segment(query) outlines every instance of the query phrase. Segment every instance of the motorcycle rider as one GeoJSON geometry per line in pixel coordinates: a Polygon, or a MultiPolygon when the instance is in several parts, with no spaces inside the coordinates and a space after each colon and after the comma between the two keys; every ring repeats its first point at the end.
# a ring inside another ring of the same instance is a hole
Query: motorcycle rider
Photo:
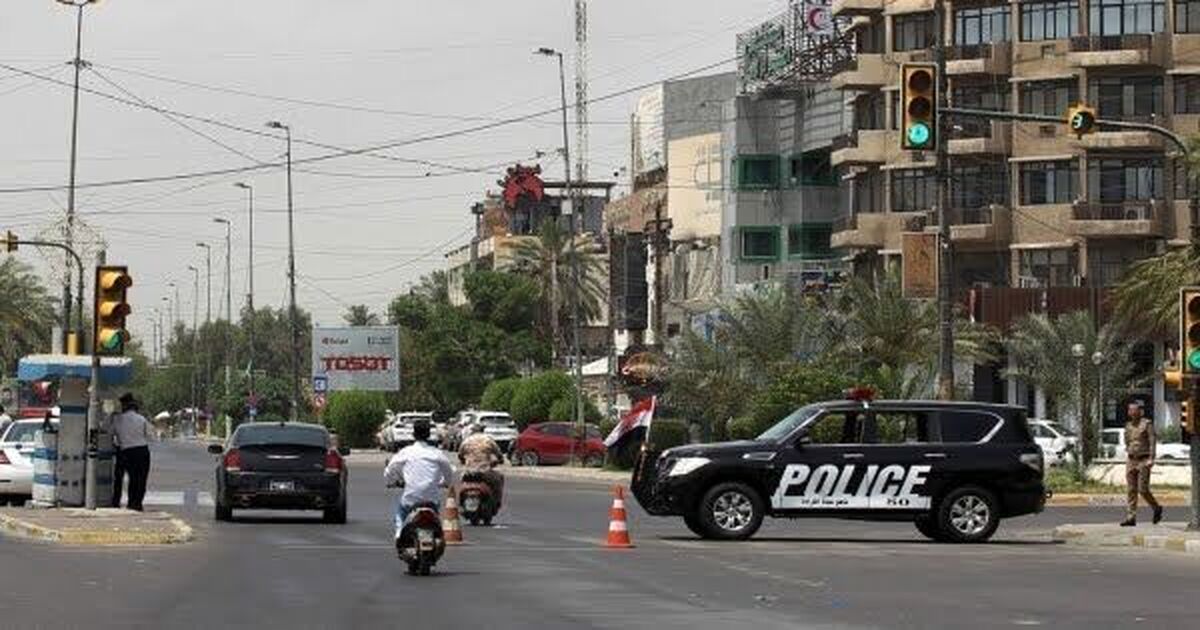
{"type": "Polygon", "coordinates": [[[413,425],[414,443],[398,451],[389,461],[384,472],[384,478],[388,485],[402,485],[404,489],[396,503],[394,524],[397,544],[409,512],[418,505],[427,503],[441,507],[444,497],[443,490],[453,483],[454,469],[446,455],[437,447],[429,444],[431,433],[431,422],[425,419],[418,419],[413,425]]]}
{"type": "Polygon", "coordinates": [[[491,488],[495,499],[497,512],[502,504],[504,483],[504,476],[494,468],[503,461],[503,452],[496,441],[485,433],[485,427],[481,422],[472,426],[472,434],[465,439],[459,449],[459,460],[464,466],[466,472],[476,473],[483,477],[491,488]]]}

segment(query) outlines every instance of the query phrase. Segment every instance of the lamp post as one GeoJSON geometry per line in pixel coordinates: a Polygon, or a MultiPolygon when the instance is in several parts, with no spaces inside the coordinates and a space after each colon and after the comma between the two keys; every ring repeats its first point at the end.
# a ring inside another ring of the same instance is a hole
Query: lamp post
{"type": "MultiPolygon", "coordinates": [[[[160,350],[160,364],[166,360],[166,346],[165,333],[162,320],[163,311],[158,311],[158,318],[159,338],[160,350]]],[[[160,301],[164,303],[162,309],[169,309],[170,305],[170,300],[167,296],[163,296],[160,301]]]]}
{"type": "Polygon", "coordinates": [[[232,361],[233,353],[231,335],[233,327],[231,312],[231,231],[232,223],[227,219],[219,217],[213,219],[214,222],[225,226],[226,262],[225,282],[226,300],[226,318],[227,326],[226,331],[225,348],[226,360],[224,380],[225,388],[225,394],[228,395],[231,384],[232,361]]]}
{"type": "Polygon", "coordinates": [[[191,424],[190,433],[194,434],[197,423],[197,380],[196,367],[198,363],[197,356],[199,349],[198,309],[199,295],[199,269],[193,265],[186,266],[194,275],[193,320],[191,343],[190,375],[191,391],[191,424]]]}
{"type": "Polygon", "coordinates": [[[1087,435],[1087,424],[1084,411],[1083,363],[1087,348],[1082,344],[1076,343],[1071,347],[1071,352],[1076,362],[1076,379],[1078,398],[1077,397],[1080,439],[1077,443],[1077,465],[1081,481],[1083,476],[1084,466],[1085,443],[1087,435]]]}
{"type": "MultiPolygon", "coordinates": [[[[583,414],[582,385],[582,363],[580,345],[579,301],[580,283],[578,259],[576,248],[576,226],[578,210],[572,182],[565,82],[564,58],[562,52],[543,46],[534,52],[545,57],[557,57],[559,69],[562,121],[563,147],[565,182],[565,197],[571,204],[571,212],[569,216],[570,239],[569,244],[569,253],[572,272],[573,290],[571,295],[572,344],[575,398],[574,411],[574,420],[577,430],[582,430],[583,414]]],[[[574,449],[575,439],[571,443],[571,459],[574,460],[574,449]]],[[[553,316],[557,320],[558,313],[554,311],[553,316]]]]}
{"type": "MultiPolygon", "coordinates": [[[[71,249],[74,245],[75,202],[76,189],[80,78],[81,70],[85,63],[82,59],[81,53],[84,7],[99,0],[55,0],[60,4],[77,9],[75,54],[71,63],[74,67],[74,73],[70,143],[69,176],[65,239],[66,246],[71,249]]],[[[62,322],[65,341],[70,330],[71,280],[70,272],[72,260],[68,253],[65,267],[63,285],[62,314],[62,322]]],[[[79,304],[82,312],[82,287],[80,287],[79,304]]],[[[82,316],[80,316],[80,330],[76,333],[82,336],[82,316]]]]}
{"type": "Polygon", "coordinates": [[[233,186],[247,191],[248,199],[248,281],[247,305],[249,312],[246,328],[248,353],[247,364],[247,375],[248,391],[250,398],[254,397],[255,390],[254,375],[255,337],[254,276],[254,199],[253,186],[243,182],[237,182],[233,186]]]}
{"type": "Polygon", "coordinates": [[[172,319],[171,321],[172,335],[174,335],[174,331],[176,324],[180,321],[179,316],[179,286],[174,282],[168,282],[168,287],[172,288],[174,292],[172,307],[172,319]]]}
{"type": "Polygon", "coordinates": [[[299,340],[297,316],[295,273],[294,238],[292,175],[292,139],[290,126],[277,121],[270,121],[265,125],[269,128],[283,130],[286,136],[288,243],[288,253],[289,303],[289,317],[291,333],[291,356],[292,378],[291,420],[295,422],[299,419],[298,415],[300,395],[299,352],[298,344],[299,340]]]}

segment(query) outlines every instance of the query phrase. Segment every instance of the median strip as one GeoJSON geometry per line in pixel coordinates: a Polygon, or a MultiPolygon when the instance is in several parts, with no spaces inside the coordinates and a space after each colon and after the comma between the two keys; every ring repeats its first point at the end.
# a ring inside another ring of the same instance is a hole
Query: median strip
{"type": "Polygon", "coordinates": [[[121,509],[104,508],[95,510],[75,508],[40,509],[0,508],[0,532],[19,538],[77,546],[161,546],[187,543],[194,539],[194,531],[186,522],[166,512],[139,512],[121,509]]]}

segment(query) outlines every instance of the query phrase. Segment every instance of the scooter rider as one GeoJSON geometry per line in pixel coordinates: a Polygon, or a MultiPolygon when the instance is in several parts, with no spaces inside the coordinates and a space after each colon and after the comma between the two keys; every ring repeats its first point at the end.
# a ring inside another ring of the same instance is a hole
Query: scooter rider
{"type": "Polygon", "coordinates": [[[418,419],[413,425],[414,443],[398,451],[387,464],[384,474],[385,480],[389,486],[402,485],[404,489],[396,504],[395,513],[395,536],[398,541],[409,512],[416,506],[426,502],[441,507],[444,497],[443,490],[453,483],[454,470],[450,461],[440,449],[430,444],[431,424],[428,420],[418,419]]]}
{"type": "Polygon", "coordinates": [[[494,468],[503,461],[503,452],[495,440],[486,434],[484,425],[480,423],[472,426],[472,433],[462,444],[459,450],[459,460],[465,467],[465,471],[479,474],[483,477],[492,489],[496,502],[497,512],[502,504],[504,483],[504,476],[494,468]]]}

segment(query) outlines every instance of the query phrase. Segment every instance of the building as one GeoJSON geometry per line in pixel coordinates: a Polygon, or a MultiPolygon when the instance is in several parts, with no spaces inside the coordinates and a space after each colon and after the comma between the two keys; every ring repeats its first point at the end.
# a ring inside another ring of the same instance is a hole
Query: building
{"type": "MultiPolygon", "coordinates": [[[[947,211],[953,248],[952,282],[958,294],[972,287],[1042,288],[1105,287],[1115,284],[1131,263],[1187,242],[1191,225],[1187,199],[1193,194],[1162,138],[1144,131],[1103,131],[1079,138],[1069,134],[1064,118],[1069,105],[1082,101],[1093,105],[1101,118],[1156,122],[1184,135],[1196,133],[1200,119],[1200,4],[1192,0],[1063,0],[1014,2],[953,0],[945,3],[949,101],[956,106],[1064,116],[1063,125],[955,117],[948,140],[950,201],[947,211]]],[[[937,29],[931,0],[834,0],[831,11],[838,18],[851,18],[857,55],[836,68],[830,83],[843,92],[850,132],[835,142],[831,162],[840,179],[847,210],[832,235],[832,246],[852,260],[857,273],[874,273],[899,262],[901,233],[936,230],[933,154],[899,150],[899,64],[931,60],[937,29]]],[[[1007,387],[1008,402],[1026,402],[1014,387],[1007,387]]],[[[1155,401],[1164,401],[1160,382],[1154,387],[1155,401]]],[[[1162,361],[1161,345],[1152,351],[1153,362],[1162,361]]]]}

